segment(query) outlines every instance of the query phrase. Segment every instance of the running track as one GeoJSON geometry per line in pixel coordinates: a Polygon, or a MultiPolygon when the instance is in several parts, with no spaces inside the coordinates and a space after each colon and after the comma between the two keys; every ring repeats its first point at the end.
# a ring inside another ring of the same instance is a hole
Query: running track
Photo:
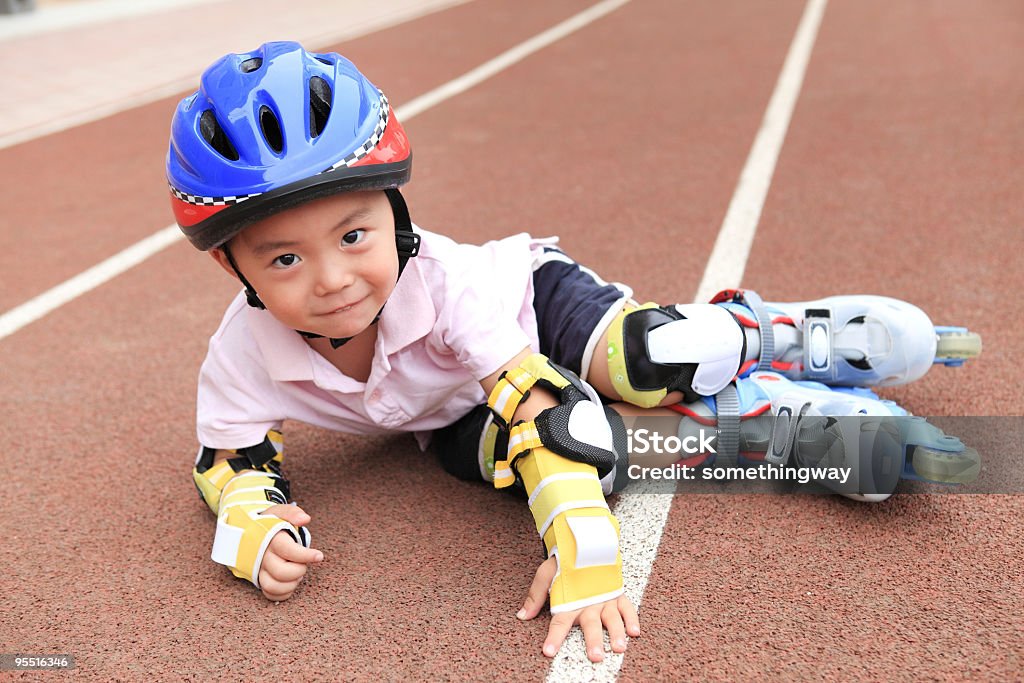
{"type": "MultiPolygon", "coordinates": [[[[555,666],[539,653],[548,617],[523,625],[514,616],[539,557],[522,501],[450,478],[406,436],[360,439],[287,424],[290,479],[326,560],[290,601],[274,606],[207,560],[214,522],[191,486],[195,377],[207,340],[236,287],[204,257],[180,240],[136,267],[0,340],[6,565],[0,575],[0,653],[72,653],[81,680],[166,678],[424,680],[759,680],[763,679],[1018,680],[1024,652],[1024,507],[1020,496],[902,496],[872,507],[834,498],[678,495],[672,503],[642,601],[643,637],[631,640],[626,656],[592,667],[567,645],[555,666]]],[[[1020,261],[1024,215],[1024,80],[1024,8],[1014,1],[890,3],[883,0],[829,1],[742,275],[744,284],[773,299],[802,299],[842,292],[888,293],[919,303],[937,322],[969,325],[986,340],[982,359],[958,371],[936,369],[916,385],[884,392],[921,415],[1022,415],[1020,261]]],[[[692,301],[805,7],[801,0],[767,3],[634,0],[408,121],[417,167],[407,193],[416,223],[474,243],[522,230],[562,236],[564,248],[607,278],[631,283],[640,298],[692,301]]],[[[176,98],[166,98],[0,150],[0,312],[16,307],[169,224],[163,169],[167,124],[176,98]]],[[[592,0],[474,0],[328,47],[353,59],[400,106],[593,5],[592,0]]]]}

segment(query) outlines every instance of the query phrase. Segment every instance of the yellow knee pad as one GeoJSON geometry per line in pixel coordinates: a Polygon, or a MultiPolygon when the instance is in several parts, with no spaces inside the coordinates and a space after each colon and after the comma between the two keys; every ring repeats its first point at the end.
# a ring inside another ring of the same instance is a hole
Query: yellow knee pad
{"type": "Polygon", "coordinates": [[[680,391],[686,402],[697,401],[699,397],[715,395],[729,383],[739,371],[746,353],[745,335],[740,325],[729,311],[719,306],[707,304],[679,304],[663,307],[651,302],[618,313],[608,328],[608,369],[611,383],[623,399],[640,407],[649,408],[659,405],[671,391],[680,391]]]}
{"type": "Polygon", "coordinates": [[[630,375],[627,365],[627,341],[624,336],[623,324],[626,316],[634,311],[657,308],[658,304],[649,302],[638,307],[630,309],[624,309],[613,319],[608,331],[608,372],[612,384],[623,400],[641,407],[650,408],[659,405],[668,393],[667,388],[660,388],[652,390],[643,390],[635,388],[630,380],[630,375]]]}

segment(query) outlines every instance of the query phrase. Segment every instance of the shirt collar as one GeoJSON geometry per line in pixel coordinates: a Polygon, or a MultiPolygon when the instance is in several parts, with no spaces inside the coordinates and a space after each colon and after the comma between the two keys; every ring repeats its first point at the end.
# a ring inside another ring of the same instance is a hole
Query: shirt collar
{"type": "Polygon", "coordinates": [[[314,353],[298,333],[282,324],[267,311],[249,307],[246,311],[250,328],[264,359],[266,369],[271,378],[276,381],[313,381],[313,367],[309,353],[314,353]]]}
{"type": "Polygon", "coordinates": [[[384,307],[379,321],[380,329],[379,349],[386,355],[390,355],[427,335],[433,328],[436,322],[437,315],[431,295],[422,273],[418,257],[410,258],[391,296],[384,307]]]}

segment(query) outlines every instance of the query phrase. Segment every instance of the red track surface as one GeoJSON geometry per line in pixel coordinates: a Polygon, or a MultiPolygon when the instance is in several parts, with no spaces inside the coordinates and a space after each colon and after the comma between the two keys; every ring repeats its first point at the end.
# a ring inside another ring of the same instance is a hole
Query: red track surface
{"type": "MultiPolygon", "coordinates": [[[[207,342],[236,286],[204,257],[183,242],[0,342],[6,565],[1,573],[0,652],[71,653],[84,680],[203,677],[231,679],[541,679],[550,664],[539,652],[548,619],[522,624],[513,617],[537,562],[537,543],[521,501],[449,477],[405,435],[368,440],[287,425],[288,469],[296,498],[311,515],[316,546],[328,556],[291,601],[274,606],[208,560],[214,521],[191,486],[195,376],[207,342]]],[[[1021,415],[1022,247],[1024,9],[1017,2],[952,3],[831,0],[758,228],[743,284],[772,299],[801,299],[842,292],[892,294],[918,303],[940,323],[969,325],[985,337],[983,358],[957,371],[938,369],[911,387],[884,392],[920,415],[1021,415]]],[[[803,2],[662,2],[629,5],[406,124],[417,155],[409,196],[414,221],[475,243],[520,230],[561,235],[566,249],[606,277],[630,283],[641,298],[687,301],[692,298],[803,8],[803,2]]],[[[873,507],[833,498],[681,495],[673,506],[642,607],[643,638],[630,641],[621,679],[1019,679],[1024,652],[1021,496],[902,496],[873,507]]],[[[21,303],[171,222],[162,170],[170,99],[0,152],[0,311],[21,303]]],[[[588,6],[584,0],[529,3],[480,0],[333,48],[351,58],[400,105],[588,6]]]]}

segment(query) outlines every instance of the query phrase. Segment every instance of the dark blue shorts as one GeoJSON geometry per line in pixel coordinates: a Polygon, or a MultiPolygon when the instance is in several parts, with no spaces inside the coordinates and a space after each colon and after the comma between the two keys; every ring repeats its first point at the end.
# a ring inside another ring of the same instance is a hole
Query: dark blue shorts
{"type": "Polygon", "coordinates": [[[621,307],[622,301],[632,295],[630,291],[605,282],[590,270],[582,267],[558,249],[546,246],[543,258],[536,264],[533,276],[534,292],[534,308],[537,317],[540,347],[540,351],[554,362],[581,376],[585,375],[582,366],[585,355],[588,364],[598,338],[621,307]]]}

